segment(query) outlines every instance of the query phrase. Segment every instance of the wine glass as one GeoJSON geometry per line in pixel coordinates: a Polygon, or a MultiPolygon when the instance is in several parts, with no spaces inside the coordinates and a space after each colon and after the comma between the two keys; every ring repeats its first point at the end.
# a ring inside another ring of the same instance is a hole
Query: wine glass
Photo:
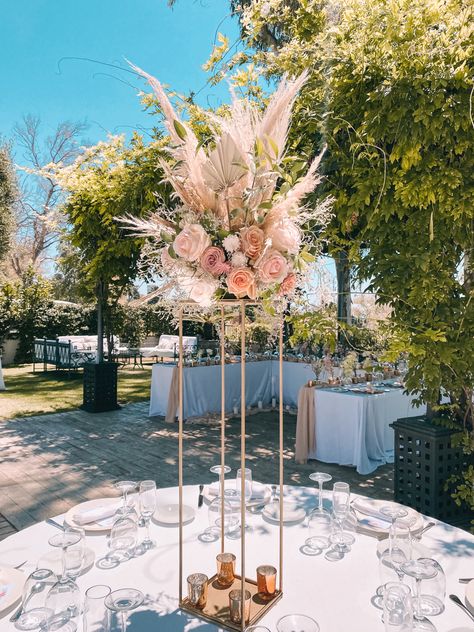
{"type": "Polygon", "coordinates": [[[425,611],[426,602],[423,601],[421,593],[421,584],[422,580],[426,580],[434,578],[438,572],[431,560],[425,560],[419,559],[417,560],[409,560],[401,565],[402,571],[407,575],[415,579],[416,583],[415,587],[414,610],[413,630],[419,630],[425,632],[436,632],[435,626],[426,618],[425,614],[431,613],[429,608],[425,611]]]}
{"type": "Polygon", "coordinates": [[[77,542],[73,542],[68,545],[65,550],[65,567],[67,576],[73,579],[77,578],[80,574],[83,568],[85,552],[85,532],[83,528],[79,527],[66,527],[65,532],[75,535],[79,538],[77,542]]]}
{"type": "Polygon", "coordinates": [[[76,620],[81,610],[82,601],[80,591],[75,581],[67,576],[63,576],[52,586],[48,593],[46,600],[46,608],[52,612],[52,616],[46,620],[46,630],[64,630],[68,632],[74,632],[77,628],[76,620]]]}
{"type": "Polygon", "coordinates": [[[319,632],[320,628],[317,622],[309,616],[300,614],[290,614],[279,619],[277,623],[277,632],[319,632]]]}
{"type": "Polygon", "coordinates": [[[47,593],[52,586],[56,583],[57,579],[54,573],[49,569],[37,569],[30,574],[25,583],[23,590],[23,598],[21,606],[21,614],[15,623],[15,627],[21,630],[33,630],[38,628],[51,616],[52,611],[47,609],[45,605],[47,593]]]}
{"type": "Polygon", "coordinates": [[[348,484],[343,482],[336,482],[333,487],[333,503],[332,501],[334,519],[338,529],[331,536],[330,541],[338,552],[343,553],[348,552],[355,539],[353,535],[344,531],[344,522],[348,514],[350,506],[350,488],[348,484]]]}
{"type": "Polygon", "coordinates": [[[142,541],[142,546],[147,550],[154,547],[155,543],[150,536],[150,525],[151,519],[156,509],[157,500],[156,499],[156,483],[151,480],[141,481],[139,488],[139,497],[140,513],[143,518],[147,532],[146,538],[142,541]]]}
{"type": "Polygon", "coordinates": [[[141,591],[131,588],[126,588],[114,591],[107,596],[104,603],[109,610],[121,614],[121,624],[122,632],[126,632],[127,615],[129,611],[137,608],[144,602],[144,596],[141,591]]]}
{"type": "Polygon", "coordinates": [[[315,472],[309,475],[310,480],[318,483],[318,509],[323,511],[323,487],[324,483],[332,480],[332,476],[326,473],[320,472],[315,472]]]}
{"type": "Polygon", "coordinates": [[[119,515],[125,515],[129,513],[135,509],[128,504],[128,494],[133,491],[137,488],[137,483],[133,481],[126,480],[116,481],[115,486],[122,494],[122,507],[119,508],[116,513],[119,515]]]}
{"type": "Polygon", "coordinates": [[[419,561],[428,563],[433,565],[437,572],[435,577],[422,580],[420,588],[423,612],[427,616],[435,616],[441,614],[445,608],[444,604],[446,595],[446,577],[443,569],[439,563],[435,560],[430,558],[419,558],[419,561]]]}
{"type": "Polygon", "coordinates": [[[243,478],[242,475],[242,469],[237,469],[236,484],[236,495],[240,502],[242,487],[242,477],[244,480],[243,484],[244,488],[244,493],[245,503],[247,504],[250,500],[252,496],[252,472],[250,468],[245,468],[243,478]]]}
{"type": "Polygon", "coordinates": [[[118,563],[130,559],[133,555],[137,544],[138,528],[137,523],[130,517],[126,515],[122,515],[113,524],[109,538],[108,544],[110,551],[106,557],[110,562],[118,563]]]}
{"type": "Polygon", "coordinates": [[[394,582],[389,582],[384,586],[383,601],[383,620],[386,632],[410,632],[412,628],[412,622],[413,616],[411,598],[411,591],[407,585],[394,582]]]}
{"type": "Polygon", "coordinates": [[[219,479],[219,485],[218,489],[217,496],[220,496],[222,488],[224,486],[224,496],[231,498],[235,498],[237,494],[236,495],[236,490],[231,488],[227,489],[225,487],[225,475],[231,472],[231,468],[227,465],[215,465],[210,467],[210,471],[214,474],[218,475],[219,479]]]}
{"type": "Polygon", "coordinates": [[[81,535],[80,530],[67,529],[50,537],[48,542],[50,546],[62,549],[62,567],[61,578],[67,578],[67,548],[73,546],[78,545],[81,540],[81,535]]]}
{"type": "Polygon", "coordinates": [[[380,554],[379,567],[381,584],[377,589],[377,596],[382,594],[384,583],[396,581],[397,578],[402,583],[405,575],[401,567],[402,564],[411,559],[411,544],[410,529],[407,523],[401,520],[395,520],[393,526],[390,530],[388,548],[380,554]]]}

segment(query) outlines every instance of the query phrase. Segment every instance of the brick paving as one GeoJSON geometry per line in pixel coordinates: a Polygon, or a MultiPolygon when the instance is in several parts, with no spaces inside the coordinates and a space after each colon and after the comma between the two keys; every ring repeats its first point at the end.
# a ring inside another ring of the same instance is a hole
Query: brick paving
{"type": "MultiPolygon", "coordinates": [[[[154,479],[159,487],[177,486],[177,425],[164,422],[163,418],[148,418],[148,401],[128,405],[117,411],[91,415],[81,410],[0,421],[0,512],[5,520],[0,523],[0,540],[14,529],[21,529],[45,518],[65,511],[74,504],[89,499],[114,495],[113,482],[119,479],[154,479]]],[[[294,463],[295,416],[286,414],[284,438],[285,483],[296,485],[311,485],[307,475],[319,468],[330,473],[334,479],[349,482],[353,490],[376,498],[391,499],[393,495],[393,466],[385,465],[369,476],[359,476],[353,468],[310,461],[306,466],[294,463]]],[[[270,411],[249,416],[247,423],[247,459],[256,480],[271,482],[277,479],[278,414],[270,411]]],[[[216,478],[209,471],[210,466],[219,462],[220,426],[214,423],[196,422],[185,426],[185,484],[209,483],[216,478]]],[[[240,441],[240,422],[235,419],[228,422],[226,444],[229,464],[235,469],[238,465],[240,441]]]]}

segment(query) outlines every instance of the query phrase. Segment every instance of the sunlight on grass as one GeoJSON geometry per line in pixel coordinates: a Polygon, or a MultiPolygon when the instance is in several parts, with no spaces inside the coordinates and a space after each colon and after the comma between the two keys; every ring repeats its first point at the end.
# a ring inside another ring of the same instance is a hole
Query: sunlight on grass
{"type": "MultiPolygon", "coordinates": [[[[79,407],[82,402],[83,390],[82,371],[74,374],[69,379],[66,372],[58,373],[51,371],[47,373],[33,372],[31,364],[4,368],[3,372],[7,391],[0,393],[0,420],[4,420],[24,416],[70,410],[79,407]]],[[[118,376],[118,399],[121,404],[145,400],[149,398],[151,378],[151,365],[145,365],[145,369],[119,369],[118,376]]]]}

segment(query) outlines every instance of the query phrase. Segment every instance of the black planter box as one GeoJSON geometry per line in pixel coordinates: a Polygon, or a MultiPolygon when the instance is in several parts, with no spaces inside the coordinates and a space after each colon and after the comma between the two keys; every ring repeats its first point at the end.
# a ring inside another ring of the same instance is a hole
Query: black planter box
{"type": "Polygon", "coordinates": [[[447,491],[444,487],[451,476],[459,474],[473,461],[472,456],[465,455],[460,447],[453,447],[451,443],[453,431],[437,425],[423,416],[397,419],[393,424],[395,445],[394,497],[396,501],[409,506],[425,514],[454,524],[464,522],[473,515],[465,505],[457,506],[451,496],[455,486],[451,484],[447,491]]]}
{"type": "Polygon", "coordinates": [[[91,363],[84,364],[83,399],[82,409],[88,412],[95,413],[121,409],[117,402],[117,374],[118,364],[114,362],[104,362],[99,364],[91,363]]]}

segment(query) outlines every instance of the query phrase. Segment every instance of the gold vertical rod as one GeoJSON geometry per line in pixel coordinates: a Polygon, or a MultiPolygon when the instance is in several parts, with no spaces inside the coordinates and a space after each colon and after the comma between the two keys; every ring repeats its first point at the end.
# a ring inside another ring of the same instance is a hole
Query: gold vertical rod
{"type": "Polygon", "coordinates": [[[224,306],[221,305],[221,338],[220,345],[221,367],[221,553],[224,553],[224,545],[225,531],[224,527],[225,519],[224,513],[225,485],[224,475],[225,457],[225,375],[225,317],[224,306]]]}
{"type": "Polygon", "coordinates": [[[179,348],[178,371],[178,385],[179,397],[178,420],[178,467],[179,489],[179,603],[182,603],[183,592],[182,588],[183,584],[183,308],[179,309],[179,348]]]}
{"type": "Polygon", "coordinates": [[[283,395],[283,331],[284,317],[282,316],[279,335],[279,478],[280,496],[279,511],[280,515],[279,526],[279,585],[280,593],[283,589],[283,451],[284,447],[283,436],[283,412],[284,408],[283,395]]]}
{"type": "Polygon", "coordinates": [[[241,500],[240,498],[241,506],[241,628],[243,632],[246,626],[245,621],[245,527],[246,510],[245,499],[245,482],[246,443],[245,439],[246,425],[246,386],[245,382],[246,364],[245,360],[246,348],[245,320],[246,316],[245,307],[245,302],[241,300],[241,500]]]}

